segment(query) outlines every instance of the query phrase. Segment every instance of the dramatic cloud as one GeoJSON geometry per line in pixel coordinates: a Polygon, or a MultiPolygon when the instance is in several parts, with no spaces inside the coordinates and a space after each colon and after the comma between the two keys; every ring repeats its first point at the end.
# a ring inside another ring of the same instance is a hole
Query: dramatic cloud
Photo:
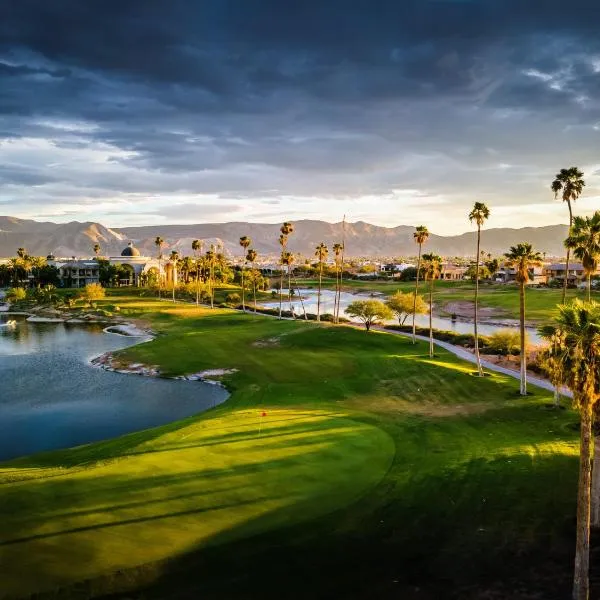
{"type": "Polygon", "coordinates": [[[516,0],[356,0],[256,1],[138,0],[83,2],[76,0],[5,0],[0,7],[0,210],[14,216],[95,219],[111,225],[229,220],[275,221],[303,216],[339,221],[342,215],[388,225],[426,223],[439,234],[467,229],[465,214],[474,200],[483,200],[492,207],[491,225],[523,225],[565,222],[564,207],[549,194],[549,183],[557,169],[574,164],[584,169],[588,184],[579,209],[587,213],[598,207],[600,184],[598,149],[600,145],[600,6],[592,0],[573,0],[566,19],[564,2],[548,0],[541,4],[516,0]]]}

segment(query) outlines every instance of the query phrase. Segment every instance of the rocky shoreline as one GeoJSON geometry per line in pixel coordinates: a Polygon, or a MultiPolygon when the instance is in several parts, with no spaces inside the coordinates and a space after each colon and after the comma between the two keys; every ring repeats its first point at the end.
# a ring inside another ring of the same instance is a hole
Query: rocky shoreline
{"type": "Polygon", "coordinates": [[[112,352],[107,352],[89,361],[91,365],[112,372],[137,375],[148,377],[161,378],[186,381],[198,381],[215,385],[225,388],[219,378],[223,376],[235,373],[238,369],[211,369],[183,376],[168,377],[162,374],[157,366],[153,365],[146,365],[142,363],[124,363],[112,352]]]}

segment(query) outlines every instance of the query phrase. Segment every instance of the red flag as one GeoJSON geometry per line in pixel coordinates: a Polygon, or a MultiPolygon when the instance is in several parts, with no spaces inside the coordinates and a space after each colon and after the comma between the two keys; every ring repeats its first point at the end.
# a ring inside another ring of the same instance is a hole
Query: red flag
{"type": "Polygon", "coordinates": [[[267,415],[267,413],[263,411],[261,415],[261,417],[266,417],[267,415]]]}

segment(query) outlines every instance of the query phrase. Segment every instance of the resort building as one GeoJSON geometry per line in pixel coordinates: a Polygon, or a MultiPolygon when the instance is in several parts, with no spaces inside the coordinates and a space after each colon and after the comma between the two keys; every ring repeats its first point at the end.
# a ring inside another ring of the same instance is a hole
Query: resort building
{"type": "MultiPolygon", "coordinates": [[[[514,283],[516,280],[516,269],[511,267],[501,266],[494,276],[495,281],[501,283],[514,283]]],[[[545,267],[535,267],[529,270],[530,278],[527,284],[532,285],[546,283],[545,267]]]]}
{"type": "MultiPolygon", "coordinates": [[[[552,263],[554,264],[547,265],[545,269],[546,282],[555,281],[564,282],[566,268],[566,263],[552,263]]],[[[585,275],[583,267],[581,263],[570,263],[567,279],[568,285],[577,285],[585,279],[585,275]]]]}
{"type": "Polygon", "coordinates": [[[97,261],[93,260],[80,260],[74,259],[58,264],[53,259],[48,261],[50,265],[53,261],[59,272],[59,277],[64,287],[80,288],[93,283],[99,283],[99,266],[97,261]]]}
{"type": "MultiPolygon", "coordinates": [[[[120,255],[106,258],[109,264],[124,267],[123,271],[124,275],[119,280],[119,286],[137,286],[144,285],[153,279],[157,281],[159,276],[167,287],[178,284],[177,270],[170,259],[159,260],[152,257],[142,256],[138,249],[130,242],[120,255]]],[[[62,286],[79,288],[91,283],[99,283],[100,267],[97,259],[79,259],[73,258],[69,260],[57,259],[52,255],[48,255],[47,260],[48,264],[57,267],[62,286]]]]}

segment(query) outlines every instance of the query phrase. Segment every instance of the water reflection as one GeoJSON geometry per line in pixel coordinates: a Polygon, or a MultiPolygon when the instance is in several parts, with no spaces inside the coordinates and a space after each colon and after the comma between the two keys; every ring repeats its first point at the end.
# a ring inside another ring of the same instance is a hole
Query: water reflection
{"type": "MultiPolygon", "coordinates": [[[[454,320],[447,318],[433,316],[432,321],[433,329],[469,334],[474,334],[473,322],[454,320]]],[[[307,312],[317,314],[317,291],[312,289],[301,290],[304,306],[307,312]]],[[[333,315],[335,294],[334,290],[322,290],[321,305],[321,314],[329,313],[333,315]]],[[[345,313],[345,309],[352,301],[370,299],[368,294],[353,294],[342,291],[340,305],[344,317],[354,320],[345,313]]],[[[519,324],[496,325],[480,323],[478,332],[482,335],[488,335],[496,331],[513,327],[517,328],[519,324]]],[[[429,327],[429,315],[416,315],[415,323],[420,327],[429,327]]],[[[527,328],[529,340],[534,344],[541,343],[541,339],[534,328],[527,328]]],[[[298,297],[293,297],[291,305],[297,315],[302,315],[302,303],[298,297]]],[[[290,306],[286,295],[288,290],[283,290],[284,295],[283,310],[289,310],[290,306]]],[[[264,303],[265,307],[278,308],[279,301],[264,303]]],[[[406,323],[412,324],[412,319],[407,319],[406,323]]],[[[389,323],[397,324],[398,320],[394,320],[389,323]]]]}
{"type": "MultiPolygon", "coordinates": [[[[203,383],[155,379],[108,372],[89,366],[89,359],[104,352],[126,347],[140,340],[103,333],[100,325],[77,325],[28,323],[22,317],[15,328],[0,326],[0,460],[43,450],[69,447],[163,424],[192,415],[224,401],[227,395],[222,388],[203,383]]],[[[0,315],[0,323],[4,323],[13,316],[0,315]]]]}

